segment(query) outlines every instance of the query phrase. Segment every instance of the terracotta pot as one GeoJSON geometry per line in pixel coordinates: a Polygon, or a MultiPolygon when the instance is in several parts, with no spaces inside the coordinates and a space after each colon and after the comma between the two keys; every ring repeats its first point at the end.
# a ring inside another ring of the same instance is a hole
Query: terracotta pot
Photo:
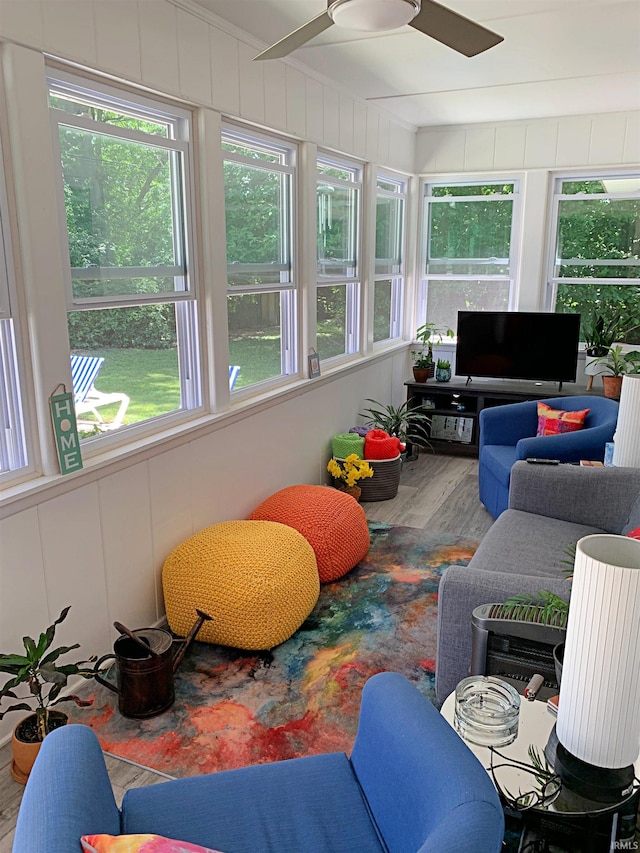
{"type": "Polygon", "coordinates": [[[428,367],[421,368],[415,367],[412,368],[415,382],[426,382],[429,378],[433,377],[435,370],[435,366],[436,365],[432,364],[428,367]]]}
{"type": "MultiPolygon", "coordinates": [[[[13,779],[20,784],[26,784],[28,778],[41,746],[42,741],[31,742],[23,739],[23,731],[31,725],[35,719],[35,713],[21,720],[14,729],[12,736],[12,749],[13,759],[10,769],[13,779]]],[[[51,711],[49,712],[55,719],[55,727],[66,724],[69,718],[63,712],[51,711]]]]}
{"type": "Polygon", "coordinates": [[[604,392],[604,396],[609,398],[618,399],[621,393],[622,380],[622,376],[603,375],[602,377],[604,392]]]}

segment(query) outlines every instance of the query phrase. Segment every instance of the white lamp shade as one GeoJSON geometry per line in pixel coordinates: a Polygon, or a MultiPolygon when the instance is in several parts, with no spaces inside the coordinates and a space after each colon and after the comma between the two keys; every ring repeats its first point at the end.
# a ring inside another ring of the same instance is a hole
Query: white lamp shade
{"type": "Polygon", "coordinates": [[[613,465],[617,467],[640,467],[640,375],[626,375],[623,377],[616,431],[614,435],[614,444],[613,465]]]}
{"type": "Polygon", "coordinates": [[[415,16],[419,10],[419,4],[413,0],[339,0],[329,6],[328,12],[334,23],[344,28],[358,31],[375,32],[396,29],[409,23],[415,16]]]}
{"type": "Polygon", "coordinates": [[[572,754],[583,761],[601,768],[619,769],[634,764],[640,751],[640,541],[617,535],[597,534],[582,538],[577,545],[565,647],[556,731],[560,743],[572,754]]]}

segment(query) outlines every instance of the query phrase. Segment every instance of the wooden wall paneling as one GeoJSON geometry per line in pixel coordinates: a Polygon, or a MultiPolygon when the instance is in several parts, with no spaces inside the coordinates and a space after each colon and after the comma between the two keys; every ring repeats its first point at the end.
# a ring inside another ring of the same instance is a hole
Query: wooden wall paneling
{"type": "Polygon", "coordinates": [[[212,99],[213,106],[220,111],[233,115],[238,115],[240,111],[239,52],[239,44],[237,39],[214,27],[209,27],[210,44],[212,99]]]}
{"type": "Polygon", "coordinates": [[[612,113],[614,114],[594,116],[591,123],[591,135],[588,162],[595,165],[615,165],[623,162],[624,154],[624,139],[627,121],[627,115],[623,113],[612,113]]]}
{"type": "MultiPolygon", "coordinates": [[[[98,489],[98,483],[92,483],[41,504],[38,508],[41,550],[43,555],[44,577],[50,616],[57,617],[64,606],[71,605],[71,612],[59,630],[59,642],[69,643],[80,642],[82,655],[86,657],[93,653],[102,654],[109,650],[111,641],[106,595],[105,565],[98,489]]],[[[139,602],[139,606],[144,607],[144,602],[139,602]]]]}
{"type": "Polygon", "coordinates": [[[578,163],[589,163],[589,151],[592,123],[591,116],[575,116],[565,118],[559,122],[556,156],[554,165],[561,167],[574,165],[578,163]]]}
{"type": "Polygon", "coordinates": [[[92,66],[96,65],[96,53],[94,5],[83,0],[55,0],[55,2],[45,2],[43,6],[43,42],[46,50],[60,56],[77,60],[92,66]]]}
{"type": "MultiPolygon", "coordinates": [[[[322,144],[325,140],[323,85],[318,81],[311,77],[305,77],[302,75],[305,82],[304,100],[299,106],[300,112],[305,116],[306,128],[306,138],[318,144],[322,144]]],[[[287,69],[288,77],[289,78],[289,69],[287,69]]]]}
{"type": "Polygon", "coordinates": [[[177,12],[178,53],[178,62],[180,81],[180,91],[183,97],[207,106],[212,104],[212,88],[209,26],[202,20],[178,7],[177,12]]]}
{"type": "Polygon", "coordinates": [[[240,114],[242,118],[263,123],[265,119],[264,98],[264,67],[265,63],[252,61],[256,53],[256,49],[240,41],[238,45],[239,55],[240,105],[240,114]]]}
{"type": "Polygon", "coordinates": [[[324,122],[324,143],[331,148],[340,149],[340,95],[338,91],[328,86],[323,86],[324,122]]]}
{"type": "Polygon", "coordinates": [[[104,557],[104,567],[109,625],[116,619],[131,628],[153,625],[159,615],[156,611],[155,582],[151,528],[150,492],[147,462],[142,462],[99,480],[99,507],[104,557]]]}
{"type": "MultiPolygon", "coordinates": [[[[102,69],[114,72],[120,76],[133,80],[141,80],[140,31],[138,5],[127,0],[109,0],[109,2],[97,2],[94,7],[97,62],[102,69]]],[[[28,3],[16,5],[31,5],[28,3]]]]}
{"type": "Polygon", "coordinates": [[[265,122],[268,126],[281,131],[287,131],[287,99],[286,76],[286,66],[279,62],[266,62],[264,70],[265,110],[265,122]]]}
{"type": "Polygon", "coordinates": [[[140,43],[142,78],[145,83],[161,91],[175,95],[179,95],[179,75],[177,21],[177,7],[165,2],[158,3],[141,0],[138,4],[140,27],[140,43]]]}

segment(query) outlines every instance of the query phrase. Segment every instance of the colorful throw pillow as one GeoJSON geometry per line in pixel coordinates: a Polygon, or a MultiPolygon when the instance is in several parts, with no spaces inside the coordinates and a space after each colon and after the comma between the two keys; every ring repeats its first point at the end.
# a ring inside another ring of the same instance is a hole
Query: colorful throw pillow
{"type": "Polygon", "coordinates": [[[152,834],[136,834],[115,836],[104,834],[84,835],[80,838],[84,853],[220,853],[220,852],[191,843],[178,841],[152,834]]]}
{"type": "Polygon", "coordinates": [[[624,535],[630,538],[636,539],[640,540],[640,527],[631,530],[625,533],[624,535]]]}
{"type": "Polygon", "coordinates": [[[538,402],[537,407],[538,421],[537,436],[544,436],[555,435],[575,431],[583,428],[585,419],[590,410],[586,409],[577,411],[572,411],[556,410],[541,402],[538,402]]]}

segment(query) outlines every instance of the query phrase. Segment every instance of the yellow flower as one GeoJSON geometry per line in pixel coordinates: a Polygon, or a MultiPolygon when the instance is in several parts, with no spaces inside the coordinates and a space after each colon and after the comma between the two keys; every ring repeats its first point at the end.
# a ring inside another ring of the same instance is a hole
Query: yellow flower
{"type": "Polygon", "coordinates": [[[333,457],[327,465],[327,470],[334,478],[342,481],[348,486],[354,486],[357,480],[364,478],[372,477],[374,472],[370,465],[356,454],[351,454],[340,463],[333,457]]]}
{"type": "Polygon", "coordinates": [[[332,474],[336,478],[341,478],[342,474],[342,470],[339,465],[333,457],[329,462],[327,466],[328,472],[332,474]]]}

